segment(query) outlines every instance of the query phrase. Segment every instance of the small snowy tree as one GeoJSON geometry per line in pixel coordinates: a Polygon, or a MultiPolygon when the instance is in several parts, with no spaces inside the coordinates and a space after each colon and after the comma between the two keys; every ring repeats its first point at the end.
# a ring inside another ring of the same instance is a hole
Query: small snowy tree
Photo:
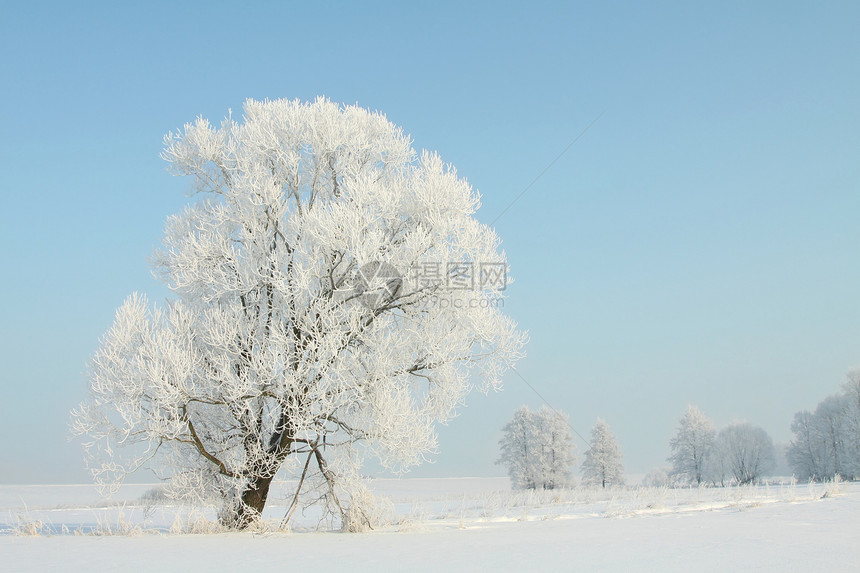
{"type": "Polygon", "coordinates": [[[537,458],[535,440],[536,434],[533,422],[533,415],[527,406],[522,406],[515,413],[512,419],[503,429],[503,436],[499,442],[501,453],[496,463],[506,465],[513,489],[536,489],[538,480],[537,475],[537,458]]]}
{"type": "Polygon", "coordinates": [[[727,471],[735,480],[737,484],[744,485],[753,483],[770,472],[775,463],[775,452],[772,440],[765,430],[748,423],[744,422],[731,425],[721,430],[716,438],[714,454],[720,458],[717,464],[723,471],[727,471]]]}
{"type": "Polygon", "coordinates": [[[544,406],[535,413],[524,406],[515,412],[513,419],[503,429],[504,434],[499,443],[502,454],[496,463],[506,465],[514,489],[554,489],[571,485],[571,466],[576,463],[575,446],[566,417],[562,414],[544,406]]]}
{"type": "Polygon", "coordinates": [[[715,436],[714,424],[694,405],[689,405],[681,419],[675,435],[671,440],[670,445],[672,453],[668,459],[672,464],[670,475],[674,481],[699,485],[706,479],[705,475],[707,460],[711,453],[715,436]]]}
{"type": "Polygon", "coordinates": [[[571,467],[576,463],[575,444],[566,415],[543,405],[534,415],[538,436],[539,453],[538,468],[538,476],[543,489],[552,489],[571,486],[572,477],[571,467]]]}
{"type": "Polygon", "coordinates": [[[435,423],[449,419],[477,379],[483,389],[498,388],[502,372],[519,358],[525,338],[495,304],[507,283],[507,266],[495,231],[473,218],[480,201],[473,189],[434,153],[415,154],[408,137],[382,115],[320,99],[310,104],[284,100],[244,103],[244,124],[228,117],[218,129],[202,118],[165,138],[164,157],[178,175],[190,175],[202,199],[168,221],[164,245],[155,262],[156,271],[176,296],[164,308],[152,308],[143,295],[132,295],[119,310],[90,366],[91,398],[73,414],[74,431],[91,438],[86,445],[97,480],[113,483],[145,464],[167,481],[172,496],[222,499],[224,523],[245,528],[262,513],[272,480],[282,467],[299,477],[295,500],[305,486],[322,488],[307,497],[323,500],[332,515],[346,517],[344,478],[356,472],[362,454],[370,452],[395,471],[419,462],[436,447],[435,423]]]}
{"type": "Polygon", "coordinates": [[[599,485],[604,488],[611,485],[623,485],[624,480],[620,449],[607,424],[602,419],[598,419],[591,432],[590,448],[585,452],[583,462],[581,467],[584,483],[590,485],[599,485]]]}

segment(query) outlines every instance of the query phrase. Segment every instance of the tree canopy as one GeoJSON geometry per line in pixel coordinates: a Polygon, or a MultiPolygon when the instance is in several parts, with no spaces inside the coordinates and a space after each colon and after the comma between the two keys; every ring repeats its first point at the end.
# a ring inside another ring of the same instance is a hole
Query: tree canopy
{"type": "Polygon", "coordinates": [[[525,338],[498,305],[509,280],[507,262],[496,233],[473,217],[479,205],[478,193],[435,153],[413,151],[409,137],[380,114],[319,99],[315,102],[247,100],[242,123],[229,116],[217,128],[201,118],[166,136],[163,156],[175,174],[190,176],[199,200],[168,220],[162,249],[155,256],[155,271],[176,296],[161,307],[152,307],[143,294],[133,294],[119,309],[90,366],[91,398],[73,414],[75,431],[86,436],[96,478],[112,483],[145,464],[167,481],[170,495],[222,500],[224,523],[242,527],[257,517],[264,506],[272,478],[282,467],[302,477],[295,498],[304,486],[334,514],[345,515],[343,484],[368,452],[395,470],[418,463],[436,448],[435,423],[449,419],[472,387],[499,388],[501,374],[520,357],[525,338]]]}

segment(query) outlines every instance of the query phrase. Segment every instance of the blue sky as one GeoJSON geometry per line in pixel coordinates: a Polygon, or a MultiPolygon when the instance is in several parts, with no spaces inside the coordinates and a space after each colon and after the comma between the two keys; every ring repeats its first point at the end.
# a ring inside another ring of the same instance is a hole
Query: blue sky
{"type": "MultiPolygon", "coordinates": [[[[166,216],[183,208],[189,182],[169,176],[159,155],[163,135],[200,115],[217,122],[247,98],[329,98],[382,111],[413,136],[416,147],[436,150],[482,193],[481,221],[493,223],[505,243],[514,277],[505,309],[532,335],[527,357],[517,370],[585,436],[598,416],[607,420],[620,442],[629,472],[643,473],[664,463],[670,436],[687,403],[695,403],[720,426],[741,418],[765,427],[777,441],[788,441],[791,416],[837,390],[849,368],[860,366],[860,105],[860,5],[854,2],[592,3],[469,4],[254,2],[4,3],[0,29],[0,102],[6,111],[0,127],[0,273],[0,483],[87,481],[81,450],[67,438],[68,411],[86,397],[85,364],[127,294],[139,289],[158,299],[169,295],[150,275],[148,257],[159,242],[166,216]],[[592,127],[506,212],[512,201],[593,121],[592,127]]],[[[503,393],[471,396],[460,416],[441,430],[441,453],[413,475],[497,475],[499,429],[522,403],[537,407],[541,401],[518,377],[509,375],[503,393]]]]}

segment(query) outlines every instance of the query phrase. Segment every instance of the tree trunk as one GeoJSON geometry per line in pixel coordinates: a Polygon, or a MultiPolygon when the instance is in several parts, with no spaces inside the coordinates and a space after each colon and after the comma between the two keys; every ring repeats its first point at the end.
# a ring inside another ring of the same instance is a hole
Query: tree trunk
{"type": "Polygon", "coordinates": [[[230,515],[225,516],[222,520],[226,526],[239,529],[245,529],[260,517],[266,503],[273,476],[267,477],[259,477],[252,479],[241,495],[240,502],[237,503],[230,515]]]}
{"type": "MultiPolygon", "coordinates": [[[[268,463],[264,462],[256,465],[253,469],[253,473],[258,474],[251,479],[230,513],[222,518],[222,522],[230,528],[245,529],[260,518],[266,503],[271,483],[282,464],[290,453],[294,439],[295,429],[289,422],[286,412],[282,411],[278,424],[278,431],[274,432],[269,439],[267,453],[273,456],[268,463]]],[[[252,449],[246,445],[246,451],[252,449]]]]}

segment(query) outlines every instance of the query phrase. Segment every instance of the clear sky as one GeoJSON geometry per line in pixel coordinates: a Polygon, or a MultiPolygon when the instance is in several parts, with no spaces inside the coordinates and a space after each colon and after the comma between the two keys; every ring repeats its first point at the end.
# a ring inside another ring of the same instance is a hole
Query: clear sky
{"type": "MultiPolygon", "coordinates": [[[[159,300],[169,293],[150,276],[148,257],[159,242],[165,218],[185,205],[189,181],[171,177],[159,157],[163,135],[200,115],[216,122],[248,98],[329,98],[382,111],[413,136],[416,147],[436,150],[484,196],[478,219],[495,225],[504,242],[515,281],[505,308],[532,337],[519,372],[586,437],[597,416],[605,419],[616,434],[629,472],[641,474],[664,463],[672,433],[687,403],[696,404],[720,426],[742,419],[765,427],[777,442],[789,440],[792,415],[839,389],[847,369],[860,365],[860,8],[858,2],[620,2],[509,3],[162,2],[4,2],[0,22],[0,187],[0,482],[86,482],[81,449],[68,439],[68,411],[87,396],[86,363],[125,297],[137,289],[159,300]],[[591,128],[506,212],[512,201],[593,121],[591,128]]],[[[441,452],[417,476],[504,475],[495,461],[500,429],[522,403],[536,408],[542,401],[513,373],[499,395],[472,394],[459,417],[440,430],[441,452]]]]}

